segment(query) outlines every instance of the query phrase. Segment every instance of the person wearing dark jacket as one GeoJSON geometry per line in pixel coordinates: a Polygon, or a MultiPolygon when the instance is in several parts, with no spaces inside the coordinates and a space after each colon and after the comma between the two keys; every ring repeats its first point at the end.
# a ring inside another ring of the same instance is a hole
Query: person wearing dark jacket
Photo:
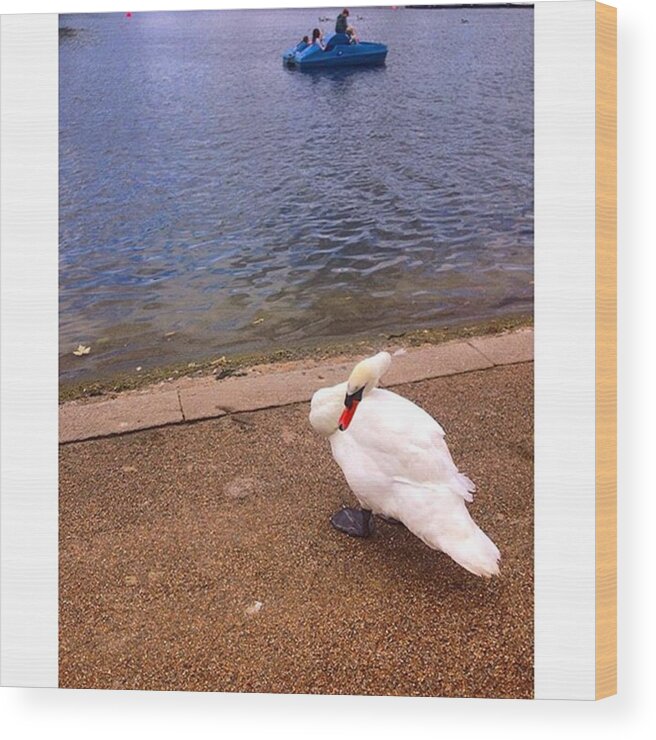
{"type": "Polygon", "coordinates": [[[348,26],[348,22],[349,10],[345,8],[338,16],[336,22],[335,33],[346,33],[348,26]]]}

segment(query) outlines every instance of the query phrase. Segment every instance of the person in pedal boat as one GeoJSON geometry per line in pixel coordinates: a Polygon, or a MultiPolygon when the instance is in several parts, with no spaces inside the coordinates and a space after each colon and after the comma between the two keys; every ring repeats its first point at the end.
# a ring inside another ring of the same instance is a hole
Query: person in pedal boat
{"type": "Polygon", "coordinates": [[[322,35],[320,29],[315,28],[312,33],[312,45],[318,45],[321,49],[325,49],[322,39],[322,35]]]}
{"type": "Polygon", "coordinates": [[[348,24],[349,10],[345,8],[341,13],[337,16],[335,29],[335,33],[347,33],[348,24]]]}

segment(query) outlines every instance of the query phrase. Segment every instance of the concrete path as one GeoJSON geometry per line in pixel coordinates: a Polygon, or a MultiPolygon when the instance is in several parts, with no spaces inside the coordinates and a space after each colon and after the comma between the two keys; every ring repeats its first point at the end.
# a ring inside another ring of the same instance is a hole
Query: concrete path
{"type": "Polygon", "coordinates": [[[454,460],[478,485],[470,513],[501,551],[501,576],[489,581],[472,576],[441,553],[431,550],[404,528],[378,521],[376,534],[368,540],[351,539],[330,528],[329,516],[342,505],[355,503],[326,440],[313,433],[308,421],[307,398],[319,384],[344,379],[344,367],[291,373],[272,382],[273,375],[191,385],[190,391],[162,392],[156,417],[144,400],[142,421],[132,418],[128,401],[103,402],[105,427],[87,422],[87,435],[141,423],[166,423],[213,413],[220,418],[60,446],[59,674],[61,687],[129,689],[327,693],[431,696],[532,697],[533,681],[533,365],[524,361],[531,353],[531,333],[518,334],[414,351],[395,359],[394,384],[403,377],[426,378],[394,389],[428,411],[444,426],[454,460]],[[240,410],[275,403],[293,404],[253,411],[240,410]]]}
{"type": "MultiPolygon", "coordinates": [[[[218,381],[211,377],[188,379],[135,392],[124,393],[110,400],[68,402],[59,407],[59,440],[63,443],[115,435],[151,428],[308,401],[318,388],[345,380],[358,356],[345,361],[316,366],[311,363],[297,363],[297,369],[263,372],[261,368],[251,368],[244,377],[232,377],[218,381]]],[[[437,345],[408,349],[406,354],[395,356],[393,364],[383,383],[387,387],[412,382],[533,360],[533,328],[526,328],[503,334],[484,336],[437,345]]]]}

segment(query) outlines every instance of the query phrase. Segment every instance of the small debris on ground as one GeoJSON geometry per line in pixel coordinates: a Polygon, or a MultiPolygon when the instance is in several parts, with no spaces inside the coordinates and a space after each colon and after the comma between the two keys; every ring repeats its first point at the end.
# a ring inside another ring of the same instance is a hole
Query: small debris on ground
{"type": "Polygon", "coordinates": [[[82,344],[79,344],[75,350],[73,350],[73,354],[76,356],[83,356],[89,354],[91,350],[91,346],[86,346],[82,344]]]}
{"type": "Polygon", "coordinates": [[[245,427],[255,427],[254,422],[245,417],[236,414],[232,414],[230,418],[233,422],[245,427]]]}
{"type": "Polygon", "coordinates": [[[250,616],[257,614],[261,610],[263,603],[259,601],[255,601],[252,605],[246,608],[245,613],[250,616]]]}
{"type": "Polygon", "coordinates": [[[213,372],[214,376],[218,380],[228,377],[235,376],[239,377],[247,374],[244,370],[237,368],[227,366],[229,367],[216,367],[213,372]]]}
{"type": "Polygon", "coordinates": [[[237,500],[243,499],[257,492],[258,484],[254,478],[242,477],[238,477],[229,482],[225,487],[224,490],[225,495],[229,498],[237,500]]]}

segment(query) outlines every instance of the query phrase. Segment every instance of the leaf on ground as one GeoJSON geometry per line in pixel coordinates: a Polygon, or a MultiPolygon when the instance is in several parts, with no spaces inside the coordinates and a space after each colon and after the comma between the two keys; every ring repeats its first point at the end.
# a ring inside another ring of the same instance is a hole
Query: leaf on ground
{"type": "Polygon", "coordinates": [[[256,318],[252,323],[252,325],[257,325],[263,322],[264,322],[264,318],[256,318]]]}
{"type": "Polygon", "coordinates": [[[82,344],[79,344],[75,350],[73,350],[73,354],[76,356],[83,356],[89,354],[91,350],[91,346],[86,346],[82,344]]]}

